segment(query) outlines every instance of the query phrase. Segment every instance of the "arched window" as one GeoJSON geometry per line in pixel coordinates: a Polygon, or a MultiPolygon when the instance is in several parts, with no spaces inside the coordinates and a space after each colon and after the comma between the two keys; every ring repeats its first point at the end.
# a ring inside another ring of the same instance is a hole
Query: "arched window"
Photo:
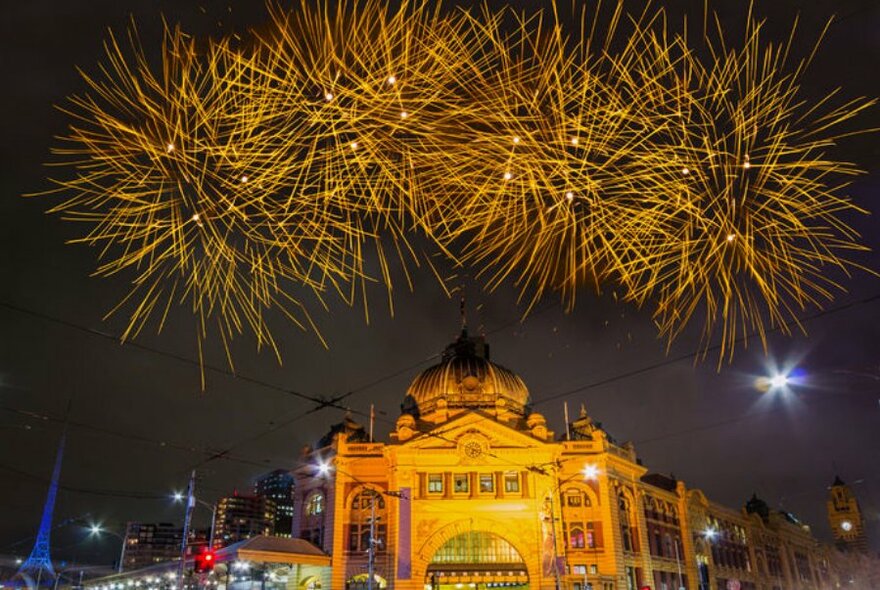
{"type": "Polygon", "coordinates": [[[432,559],[431,564],[522,564],[523,560],[519,553],[506,539],[491,533],[480,531],[470,531],[456,536],[448,540],[437,550],[432,559]]]}
{"type": "Polygon", "coordinates": [[[619,518],[624,552],[637,552],[635,529],[632,518],[630,502],[622,491],[618,496],[618,502],[619,518]]]}
{"type": "Polygon", "coordinates": [[[563,521],[563,535],[569,548],[576,549],[595,548],[597,541],[597,531],[601,525],[601,515],[592,505],[589,488],[581,485],[572,485],[560,491],[563,521]]]}
{"type": "Polygon", "coordinates": [[[374,530],[374,549],[378,552],[386,551],[387,514],[385,500],[381,492],[365,488],[352,498],[349,516],[348,550],[354,552],[368,552],[370,545],[371,519],[374,514],[376,518],[374,530]]]}
{"type": "Polygon", "coordinates": [[[322,492],[315,492],[309,496],[306,502],[306,516],[318,516],[323,514],[325,506],[325,498],[322,492]]]}
{"type": "Polygon", "coordinates": [[[572,525],[569,531],[569,544],[571,548],[576,549],[583,549],[585,546],[585,539],[584,530],[579,526],[572,525]]]}

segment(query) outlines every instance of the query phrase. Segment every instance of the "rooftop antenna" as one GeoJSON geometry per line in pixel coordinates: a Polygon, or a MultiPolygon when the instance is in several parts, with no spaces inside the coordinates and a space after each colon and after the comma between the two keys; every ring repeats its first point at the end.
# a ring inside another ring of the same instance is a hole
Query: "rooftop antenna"
{"type": "Polygon", "coordinates": [[[463,333],[467,330],[466,302],[465,284],[463,283],[460,288],[460,305],[461,327],[463,333]]]}

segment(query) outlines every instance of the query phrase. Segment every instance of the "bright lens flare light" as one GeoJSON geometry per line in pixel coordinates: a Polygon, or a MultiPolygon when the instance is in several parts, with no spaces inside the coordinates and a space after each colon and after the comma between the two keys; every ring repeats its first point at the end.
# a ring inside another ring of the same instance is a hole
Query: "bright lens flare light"
{"type": "Polygon", "coordinates": [[[717,537],[718,533],[714,528],[710,527],[709,527],[705,529],[704,534],[705,537],[710,540],[713,540],[717,537]]]}
{"type": "Polygon", "coordinates": [[[90,526],[90,534],[95,535],[96,535],[100,534],[103,530],[100,524],[93,524],[91,525],[90,526]]]}
{"type": "Polygon", "coordinates": [[[755,381],[755,386],[757,390],[763,393],[783,393],[790,392],[793,386],[800,386],[805,384],[805,372],[800,368],[790,364],[789,366],[777,367],[772,366],[767,368],[766,374],[758,377],[755,381]]]}
{"type": "Polygon", "coordinates": [[[585,479],[589,480],[593,480],[597,479],[599,474],[599,470],[598,466],[591,464],[587,464],[582,471],[585,479]]]}
{"type": "Polygon", "coordinates": [[[325,476],[329,474],[332,468],[330,464],[324,462],[320,462],[317,466],[319,475],[325,476]]]}
{"type": "Polygon", "coordinates": [[[789,379],[787,375],[782,374],[778,374],[771,377],[769,381],[770,387],[772,389],[780,389],[786,387],[789,383],[789,379]]]}

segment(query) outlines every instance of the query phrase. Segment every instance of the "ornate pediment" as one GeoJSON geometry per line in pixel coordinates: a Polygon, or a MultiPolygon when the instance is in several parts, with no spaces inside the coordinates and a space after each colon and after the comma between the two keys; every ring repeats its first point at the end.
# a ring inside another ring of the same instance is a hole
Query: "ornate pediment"
{"type": "Polygon", "coordinates": [[[489,414],[478,411],[472,411],[457,416],[451,420],[435,427],[429,431],[418,433],[402,446],[417,449],[458,449],[462,457],[474,460],[481,455],[485,456],[491,449],[536,448],[545,444],[531,436],[528,431],[522,431],[497,421],[489,414]]]}

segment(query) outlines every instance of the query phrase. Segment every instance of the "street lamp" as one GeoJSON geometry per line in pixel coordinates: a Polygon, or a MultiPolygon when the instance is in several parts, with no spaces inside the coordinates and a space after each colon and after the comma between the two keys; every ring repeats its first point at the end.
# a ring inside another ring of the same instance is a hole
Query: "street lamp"
{"type": "MultiPolygon", "coordinates": [[[[209,548],[214,549],[214,539],[216,515],[216,504],[212,504],[194,496],[193,495],[192,501],[211,510],[212,515],[211,520],[211,525],[208,544],[209,548]]],[[[174,502],[181,502],[185,500],[185,495],[179,492],[175,492],[172,496],[174,502]]]]}
{"type": "MultiPolygon", "coordinates": [[[[579,473],[568,477],[556,483],[550,493],[550,516],[551,534],[553,546],[554,568],[554,581],[556,590],[561,590],[561,582],[559,568],[558,543],[557,538],[555,507],[554,497],[564,484],[576,478],[580,475],[585,480],[593,481],[598,479],[600,471],[596,464],[587,463],[579,473]]],[[[543,466],[539,465],[526,466],[527,470],[540,475],[550,476],[551,472],[543,466]]]]}
{"type": "Polygon", "coordinates": [[[121,540],[121,546],[117,569],[118,574],[123,572],[123,562],[124,558],[126,541],[125,536],[108,529],[104,528],[98,523],[92,523],[89,527],[89,532],[90,536],[99,537],[103,533],[114,536],[121,540]]]}

